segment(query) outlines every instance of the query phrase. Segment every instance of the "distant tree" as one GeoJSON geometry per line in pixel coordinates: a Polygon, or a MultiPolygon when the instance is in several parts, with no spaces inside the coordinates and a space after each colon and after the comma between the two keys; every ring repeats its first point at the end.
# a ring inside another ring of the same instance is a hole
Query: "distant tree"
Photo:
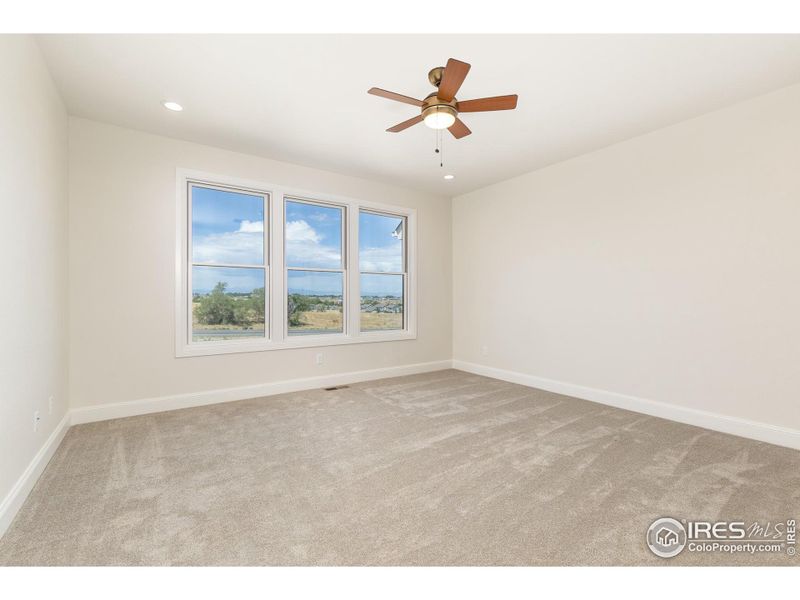
{"type": "Polygon", "coordinates": [[[288,321],[290,326],[298,326],[305,325],[301,318],[301,313],[311,309],[311,301],[308,296],[300,294],[290,294],[288,300],[288,321]]]}
{"type": "Polygon", "coordinates": [[[204,296],[200,296],[197,300],[198,306],[195,312],[199,323],[210,325],[214,325],[229,324],[234,322],[234,299],[225,293],[228,284],[224,282],[218,282],[210,293],[204,296]]]}
{"type": "Polygon", "coordinates": [[[249,297],[248,302],[254,312],[257,319],[263,322],[265,317],[265,304],[266,300],[265,291],[265,287],[256,288],[249,297]]]}

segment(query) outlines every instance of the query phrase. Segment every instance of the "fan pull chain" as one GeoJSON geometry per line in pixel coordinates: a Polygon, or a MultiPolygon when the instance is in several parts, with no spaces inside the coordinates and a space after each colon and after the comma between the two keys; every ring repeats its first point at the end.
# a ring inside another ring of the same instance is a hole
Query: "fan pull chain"
{"type": "Polygon", "coordinates": [[[440,162],[440,167],[443,167],[443,149],[442,130],[435,130],[436,144],[435,153],[439,154],[440,162]]]}

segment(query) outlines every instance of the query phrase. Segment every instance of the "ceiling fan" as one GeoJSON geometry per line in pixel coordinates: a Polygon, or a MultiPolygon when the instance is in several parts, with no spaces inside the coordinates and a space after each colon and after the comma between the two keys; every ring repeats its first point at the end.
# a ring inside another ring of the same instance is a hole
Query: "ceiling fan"
{"type": "Polygon", "coordinates": [[[470,130],[458,117],[459,113],[510,110],[517,107],[517,94],[460,101],[455,97],[470,69],[470,64],[450,58],[445,67],[436,67],[428,73],[429,82],[436,87],[437,91],[430,94],[423,100],[373,87],[367,93],[405,103],[421,108],[421,114],[387,129],[387,132],[397,133],[421,122],[433,129],[448,129],[457,140],[471,134],[470,130]]]}

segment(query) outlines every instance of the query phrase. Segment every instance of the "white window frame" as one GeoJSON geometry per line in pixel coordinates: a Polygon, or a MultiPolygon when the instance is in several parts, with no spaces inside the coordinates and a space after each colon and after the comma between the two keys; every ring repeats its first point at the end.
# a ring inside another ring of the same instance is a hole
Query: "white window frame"
{"type": "MultiPolygon", "coordinates": [[[[370,275],[390,275],[402,277],[403,292],[403,328],[394,330],[383,330],[377,329],[365,331],[361,333],[366,336],[379,335],[395,331],[401,331],[406,327],[407,319],[406,309],[409,280],[409,260],[408,231],[410,228],[408,219],[406,214],[400,213],[395,210],[379,210],[371,207],[361,206],[356,217],[360,222],[360,216],[362,212],[379,216],[400,218],[404,219],[403,241],[402,271],[365,271],[361,270],[361,266],[360,255],[356,257],[356,265],[354,268],[354,273],[358,278],[360,283],[361,275],[365,274],[370,275]]],[[[361,314],[360,293],[359,296],[359,328],[361,320],[361,314]]]]}
{"type": "Polygon", "coordinates": [[[317,347],[417,339],[417,232],[416,209],[379,203],[182,168],[176,170],[175,337],[175,357],[185,357],[317,347]],[[191,342],[190,274],[192,261],[189,183],[230,188],[235,191],[265,195],[265,234],[267,245],[265,249],[265,263],[267,307],[264,338],[202,342],[191,342]],[[288,335],[286,268],[284,257],[285,202],[295,200],[344,208],[343,229],[343,267],[344,271],[343,332],[317,335],[288,335]],[[369,212],[405,217],[407,227],[405,244],[406,260],[406,286],[404,304],[404,330],[360,331],[360,272],[358,227],[361,208],[369,212]]]}
{"type": "Polygon", "coordinates": [[[301,267],[289,265],[284,257],[283,263],[286,306],[288,312],[288,274],[290,270],[296,271],[342,273],[343,298],[342,305],[343,318],[342,323],[342,332],[333,332],[316,335],[301,334],[293,336],[289,334],[288,315],[284,323],[286,340],[303,336],[314,341],[332,336],[345,336],[348,331],[348,321],[349,271],[348,267],[350,257],[348,249],[348,206],[344,204],[315,200],[309,198],[284,195],[283,227],[284,237],[283,244],[285,253],[286,243],[285,236],[286,214],[286,204],[290,202],[322,207],[339,209],[342,213],[341,234],[341,268],[336,269],[330,268],[301,267]]]}

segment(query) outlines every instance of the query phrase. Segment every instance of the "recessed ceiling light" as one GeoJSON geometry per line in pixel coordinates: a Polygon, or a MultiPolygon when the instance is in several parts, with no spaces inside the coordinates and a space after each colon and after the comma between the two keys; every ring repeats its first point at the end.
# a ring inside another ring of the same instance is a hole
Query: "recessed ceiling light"
{"type": "Polygon", "coordinates": [[[169,110],[177,112],[179,112],[183,110],[182,106],[176,102],[170,101],[166,101],[162,102],[163,106],[169,110]]]}
{"type": "Polygon", "coordinates": [[[447,174],[443,176],[445,180],[450,180],[454,179],[454,175],[450,174],[447,174]]]}

